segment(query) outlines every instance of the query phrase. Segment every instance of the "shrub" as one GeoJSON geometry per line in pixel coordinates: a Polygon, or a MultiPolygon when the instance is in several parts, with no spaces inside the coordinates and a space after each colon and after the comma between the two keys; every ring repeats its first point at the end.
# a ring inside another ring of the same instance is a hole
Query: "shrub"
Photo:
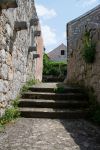
{"type": "Polygon", "coordinates": [[[95,44],[92,40],[93,35],[92,34],[93,29],[89,29],[88,31],[87,26],[85,26],[85,32],[83,36],[83,46],[82,53],[83,59],[84,59],[86,63],[93,63],[95,58],[96,48],[96,42],[95,44]]]}
{"type": "Polygon", "coordinates": [[[47,55],[48,54],[44,54],[43,63],[43,75],[47,75],[60,76],[65,76],[67,71],[67,64],[63,62],[56,62],[50,61],[47,55]]]}
{"type": "Polygon", "coordinates": [[[5,115],[4,116],[0,118],[0,124],[3,125],[11,121],[12,120],[13,120],[19,117],[20,115],[18,108],[11,107],[13,108],[7,108],[5,112],[5,115]]]}
{"type": "Polygon", "coordinates": [[[30,80],[26,82],[27,86],[31,86],[37,83],[37,81],[33,79],[30,80]]]}
{"type": "Polygon", "coordinates": [[[28,91],[29,86],[25,85],[24,84],[20,91],[20,95],[21,94],[28,91]]]}
{"type": "Polygon", "coordinates": [[[5,112],[4,117],[3,115],[0,119],[0,127],[3,127],[1,126],[19,117],[20,115],[19,108],[18,110],[18,106],[19,102],[17,97],[16,99],[12,101],[12,106],[11,107],[6,109],[5,112]]]}
{"type": "Polygon", "coordinates": [[[29,87],[37,83],[37,81],[33,79],[30,80],[25,83],[25,86],[24,84],[20,91],[20,95],[21,94],[28,91],[29,87]]]}
{"type": "Polygon", "coordinates": [[[12,100],[12,103],[11,103],[14,108],[18,108],[19,102],[19,97],[18,97],[14,100],[12,100]]]}
{"type": "Polygon", "coordinates": [[[91,44],[87,46],[87,45],[84,46],[83,51],[83,59],[84,59],[86,63],[93,63],[95,58],[96,48],[95,49],[95,44],[92,44],[91,42],[91,44]]]}

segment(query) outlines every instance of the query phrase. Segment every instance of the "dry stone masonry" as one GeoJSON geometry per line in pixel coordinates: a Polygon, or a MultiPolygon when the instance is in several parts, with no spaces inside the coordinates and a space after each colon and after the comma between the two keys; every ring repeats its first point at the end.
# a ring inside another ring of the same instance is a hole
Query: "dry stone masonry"
{"type": "Polygon", "coordinates": [[[68,69],[67,82],[74,83],[81,83],[87,85],[85,86],[93,87],[97,96],[98,101],[100,102],[100,5],[98,5],[98,6],[82,16],[72,21],[67,24],[67,32],[68,44],[67,42],[68,50],[68,69]],[[87,26],[89,30],[90,29],[95,29],[93,35],[93,41],[97,42],[96,43],[96,54],[94,63],[90,64],[85,63],[82,56],[82,44],[83,46],[82,39],[83,35],[85,31],[85,26],[87,26]]]}
{"type": "Polygon", "coordinates": [[[31,78],[33,78],[41,81],[42,79],[42,66],[43,42],[41,33],[41,29],[35,7],[34,0],[11,0],[11,2],[8,2],[8,0],[1,0],[0,3],[0,115],[1,117],[4,112],[5,108],[9,105],[9,101],[17,96],[18,92],[19,94],[20,89],[25,82],[31,78]],[[33,36],[36,31],[40,33],[39,35],[33,36]],[[40,56],[38,57],[34,58],[34,54],[40,56]],[[34,24],[35,21],[35,26],[34,24]]]}

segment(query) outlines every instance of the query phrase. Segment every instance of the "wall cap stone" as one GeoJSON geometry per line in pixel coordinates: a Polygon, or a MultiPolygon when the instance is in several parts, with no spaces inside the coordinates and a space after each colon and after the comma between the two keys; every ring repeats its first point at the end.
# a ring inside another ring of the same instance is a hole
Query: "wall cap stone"
{"type": "Polygon", "coordinates": [[[74,19],[66,24],[69,25],[74,23],[83,18],[84,18],[89,15],[95,12],[96,11],[100,10],[100,3],[99,5],[87,12],[80,16],[75,19],[74,19]]]}

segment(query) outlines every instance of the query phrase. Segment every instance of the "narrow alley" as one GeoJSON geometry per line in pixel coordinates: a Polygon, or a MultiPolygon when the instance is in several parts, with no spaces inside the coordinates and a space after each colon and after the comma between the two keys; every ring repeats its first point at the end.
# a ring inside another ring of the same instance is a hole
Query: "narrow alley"
{"type": "MultiPolygon", "coordinates": [[[[66,101],[63,106],[64,107],[61,107],[63,103],[63,99],[56,100],[47,100],[49,99],[45,98],[44,97],[45,101],[40,99],[42,98],[40,97],[39,96],[37,100],[36,97],[30,101],[32,99],[24,99],[23,107],[26,107],[26,112],[28,113],[23,114],[24,116],[27,114],[27,118],[21,118],[17,119],[17,121],[9,123],[4,130],[0,134],[0,150],[100,150],[100,128],[93,125],[84,119],[71,119],[67,119],[69,115],[69,117],[77,118],[77,114],[78,118],[82,118],[83,116],[82,114],[78,114],[78,112],[76,112],[75,111],[80,104],[79,100],[76,99],[75,101],[71,100],[67,103],[68,99],[66,99],[66,101]],[[60,109],[66,108],[66,110],[73,107],[74,111],[71,115],[71,112],[66,111],[66,115],[62,114],[65,119],[61,119],[63,117],[60,113],[64,113],[62,110],[58,115],[59,110],[57,113],[57,106],[60,109]],[[34,106],[36,109],[37,107],[39,112],[32,112],[32,108],[34,111],[34,106]],[[52,118],[52,116],[59,119],[49,119],[47,118],[52,118]],[[28,117],[33,117],[34,113],[36,118],[30,118],[28,117]],[[48,109],[44,110],[46,109],[43,107],[48,107],[48,109]],[[27,108],[28,106],[29,110],[27,112],[27,108]],[[52,109],[54,111],[51,111],[51,107],[52,109]],[[60,106],[59,103],[57,103],[60,102],[60,106]],[[50,113],[49,111],[50,108],[50,113]],[[38,119],[37,117],[38,114],[38,119]]],[[[49,91],[53,92],[53,88],[56,89],[58,84],[58,83],[40,83],[42,84],[38,84],[31,87],[31,91],[35,90],[39,94],[38,90],[43,92],[45,89],[45,94],[49,91]]],[[[68,94],[72,89],[75,93],[76,92],[77,88],[66,87],[66,85],[59,83],[59,85],[64,87],[68,94]]],[[[83,108],[84,104],[82,102],[82,110],[83,108]]],[[[23,102],[22,100],[19,102],[23,102]]]]}
{"type": "Polygon", "coordinates": [[[72,0],[68,1],[64,0],[0,0],[0,150],[100,150],[100,0],[72,0]]]}

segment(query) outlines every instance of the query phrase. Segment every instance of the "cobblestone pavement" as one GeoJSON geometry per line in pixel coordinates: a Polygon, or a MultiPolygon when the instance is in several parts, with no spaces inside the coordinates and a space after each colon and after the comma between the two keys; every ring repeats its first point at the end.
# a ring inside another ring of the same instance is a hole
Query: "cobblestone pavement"
{"type": "Polygon", "coordinates": [[[11,124],[6,127],[4,131],[5,132],[0,133],[0,150],[100,150],[100,130],[86,121],[84,120],[60,120],[40,119],[29,119],[21,118],[17,120],[15,124],[11,124]]]}

